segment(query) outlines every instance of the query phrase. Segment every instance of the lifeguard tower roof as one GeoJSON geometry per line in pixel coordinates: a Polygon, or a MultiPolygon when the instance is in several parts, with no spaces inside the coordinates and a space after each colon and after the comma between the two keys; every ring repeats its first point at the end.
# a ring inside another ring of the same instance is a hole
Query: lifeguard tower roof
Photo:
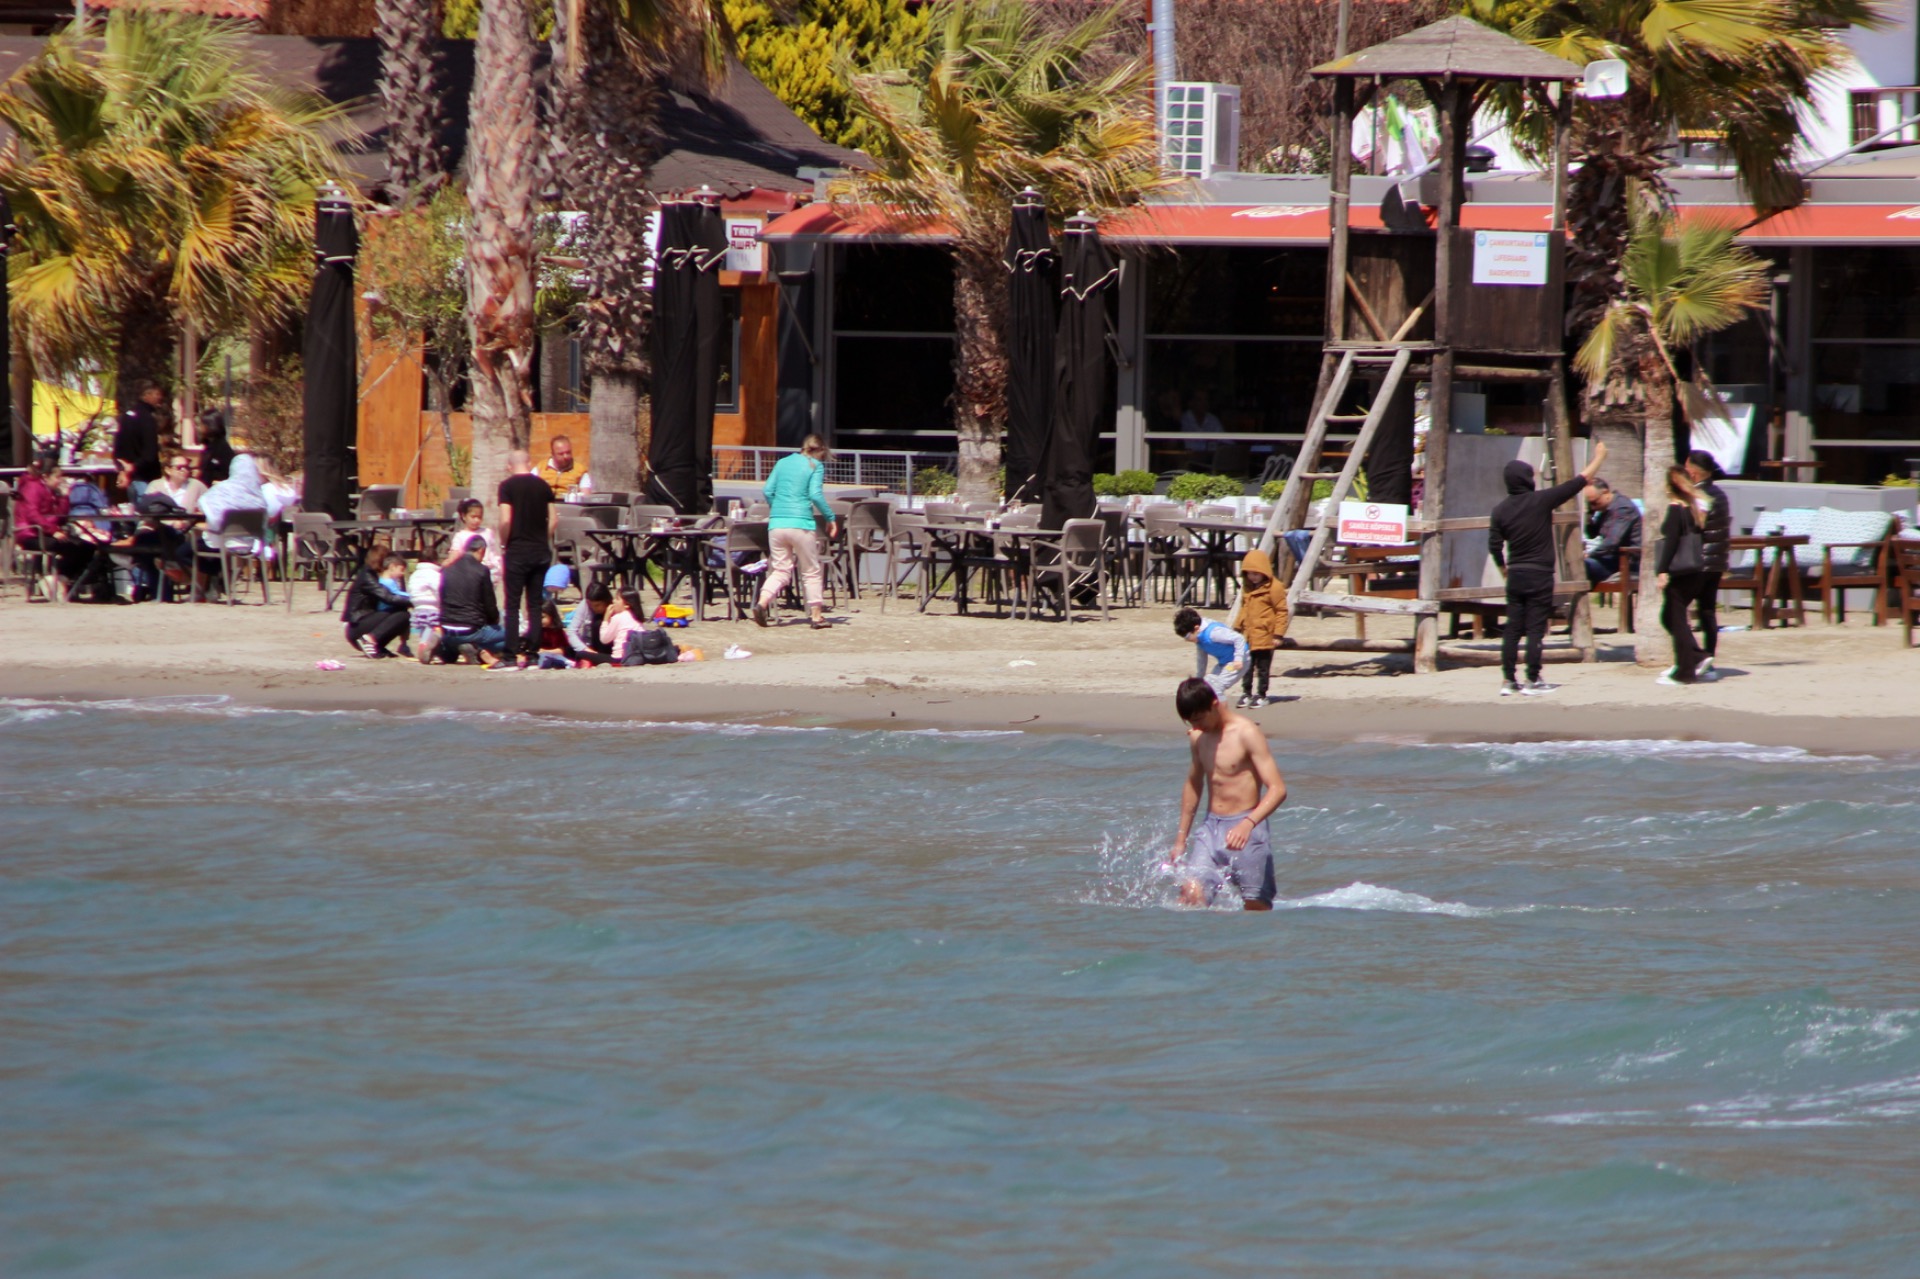
{"type": "Polygon", "coordinates": [[[1452,16],[1388,41],[1311,69],[1315,77],[1390,78],[1454,78],[1464,80],[1542,81],[1572,81],[1582,79],[1583,69],[1571,62],[1542,51],[1463,16],[1452,16]]]}

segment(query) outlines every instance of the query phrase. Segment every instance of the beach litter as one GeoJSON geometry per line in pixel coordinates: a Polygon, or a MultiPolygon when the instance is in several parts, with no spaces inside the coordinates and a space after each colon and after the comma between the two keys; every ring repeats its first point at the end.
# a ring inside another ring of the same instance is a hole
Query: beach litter
{"type": "Polygon", "coordinates": [[[1008,662],[1009,668],[1030,667],[1038,666],[1036,661],[1024,659],[1017,659],[1008,662]]]}
{"type": "Polygon", "coordinates": [[[737,644],[730,644],[723,654],[723,660],[744,660],[753,656],[752,652],[737,644]]]}
{"type": "Polygon", "coordinates": [[[322,671],[337,671],[345,669],[345,663],[336,660],[326,659],[315,662],[314,669],[322,671]]]}

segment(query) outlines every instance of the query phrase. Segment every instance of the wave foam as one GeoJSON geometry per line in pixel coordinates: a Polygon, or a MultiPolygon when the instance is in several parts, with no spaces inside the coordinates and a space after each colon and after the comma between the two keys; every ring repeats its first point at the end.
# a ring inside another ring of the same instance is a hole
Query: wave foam
{"type": "Polygon", "coordinates": [[[427,706],[415,711],[292,708],[237,702],[225,695],[171,695],[142,698],[75,700],[0,698],[0,724],[19,723],[96,711],[185,714],[225,717],[273,716],[362,718],[383,721],[441,720],[474,721],[529,727],[581,728],[596,731],[679,731],[733,736],[838,733],[854,736],[885,733],[942,738],[977,738],[1025,735],[1019,729],[852,729],[826,725],[787,725],[732,721],[579,718],[520,710],[493,710],[427,706]]]}
{"type": "Polygon", "coordinates": [[[1740,742],[1715,742],[1666,739],[1571,739],[1533,742],[1460,742],[1435,744],[1444,749],[1486,752],[1519,761],[1587,757],[1638,759],[1642,758],[1725,759],[1764,764],[1882,762],[1878,756],[1819,754],[1796,746],[1769,746],[1740,742]]]}
{"type": "Polygon", "coordinates": [[[1419,894],[1357,881],[1345,887],[1305,898],[1275,900],[1275,909],[1305,909],[1312,908],[1444,915],[1463,918],[1478,918],[1537,910],[1534,906],[1508,907],[1481,907],[1455,902],[1437,901],[1419,894]]]}

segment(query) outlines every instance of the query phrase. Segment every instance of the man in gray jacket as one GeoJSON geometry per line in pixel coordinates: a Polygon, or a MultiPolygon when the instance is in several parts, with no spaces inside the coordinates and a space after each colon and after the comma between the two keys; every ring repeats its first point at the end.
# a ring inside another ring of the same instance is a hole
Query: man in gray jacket
{"type": "Polygon", "coordinates": [[[1703,529],[1703,569],[1697,606],[1702,648],[1705,654],[1701,664],[1701,670],[1713,670],[1718,638],[1717,601],[1721,580],[1728,566],[1731,531],[1730,504],[1727,494],[1715,483],[1724,473],[1711,453],[1696,448],[1686,458],[1685,469],[1710,504],[1703,529]]]}
{"type": "Polygon", "coordinates": [[[1642,517],[1634,503],[1617,495],[1605,478],[1596,477],[1587,485],[1583,495],[1588,507],[1585,536],[1598,541],[1584,558],[1590,585],[1596,585],[1620,571],[1622,551],[1640,547],[1642,539],[1642,517]]]}

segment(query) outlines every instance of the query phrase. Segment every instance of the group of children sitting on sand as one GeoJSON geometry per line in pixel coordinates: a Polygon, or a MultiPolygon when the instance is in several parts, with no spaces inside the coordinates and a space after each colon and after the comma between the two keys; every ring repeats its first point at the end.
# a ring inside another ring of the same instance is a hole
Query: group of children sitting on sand
{"type": "MultiPolygon", "coordinates": [[[[412,657],[423,663],[470,664],[492,669],[517,669],[502,657],[518,648],[503,621],[498,596],[502,563],[492,529],[485,526],[482,503],[469,498],[456,511],[460,521],[445,559],[414,558],[397,551],[375,551],[352,580],[342,613],[347,641],[368,658],[412,657]]],[[[686,610],[666,606],[650,618],[635,590],[614,593],[603,583],[588,584],[571,610],[563,610],[561,595],[573,586],[572,571],[566,564],[551,567],[545,585],[538,648],[538,669],[579,669],[607,665],[651,665],[698,659],[698,650],[680,648],[663,632],[661,621],[678,624],[686,610]]]]}
{"type": "Polygon", "coordinates": [[[1242,601],[1231,625],[1203,619],[1194,608],[1181,608],[1174,617],[1174,630],[1181,639],[1196,645],[1196,676],[1205,680],[1223,702],[1236,682],[1242,687],[1236,709],[1257,708],[1268,704],[1273,653],[1290,625],[1286,586],[1276,579],[1269,553],[1256,549],[1242,557],[1242,601]],[[1207,670],[1211,658],[1213,671],[1207,670]]]}

